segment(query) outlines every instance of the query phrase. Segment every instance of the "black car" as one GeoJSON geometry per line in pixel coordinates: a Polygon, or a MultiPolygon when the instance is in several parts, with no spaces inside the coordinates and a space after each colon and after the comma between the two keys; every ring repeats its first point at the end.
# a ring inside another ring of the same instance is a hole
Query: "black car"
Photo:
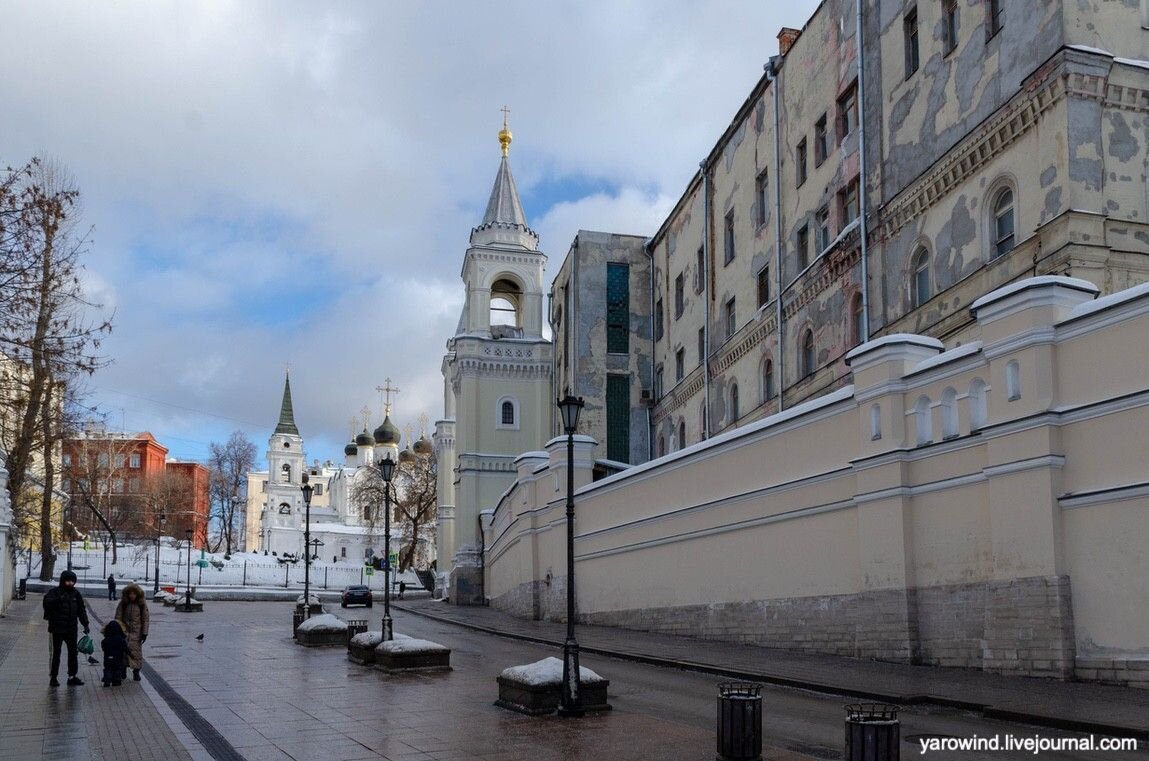
{"type": "Polygon", "coordinates": [[[341,606],[345,608],[352,604],[363,604],[367,607],[372,607],[373,599],[371,590],[367,586],[361,585],[353,585],[345,588],[342,593],[341,598],[341,606]]]}

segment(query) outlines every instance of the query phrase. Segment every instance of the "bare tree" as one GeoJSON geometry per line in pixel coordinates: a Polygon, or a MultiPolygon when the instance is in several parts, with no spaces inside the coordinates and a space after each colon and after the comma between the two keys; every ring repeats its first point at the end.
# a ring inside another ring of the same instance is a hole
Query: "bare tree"
{"type": "Polygon", "coordinates": [[[63,457],[63,489],[70,494],[72,507],[70,520],[74,528],[86,531],[101,527],[108,536],[112,552],[112,563],[117,562],[118,539],[126,533],[141,533],[146,525],[145,514],[146,500],[141,492],[141,486],[130,466],[130,458],[135,449],[134,441],[126,436],[104,432],[87,423],[85,430],[70,439],[63,457]],[[77,508],[84,511],[77,515],[77,508]]]}
{"type": "MultiPolygon", "coordinates": [[[[7,451],[8,487],[13,506],[29,510],[33,502],[25,492],[28,488],[40,492],[39,525],[43,579],[52,578],[54,556],[52,530],[56,475],[52,462],[65,429],[62,412],[69,387],[80,376],[92,373],[106,362],[98,353],[101,340],[112,328],[109,320],[90,321],[86,311],[93,306],[84,299],[79,277],[81,256],[88,250],[87,236],[76,231],[75,220],[79,193],[63,168],[54,163],[34,160],[21,169],[7,171],[0,183],[0,352],[20,370],[6,374],[6,388],[0,390],[3,445],[7,451]]],[[[17,532],[33,516],[17,515],[17,532]]]]}
{"type": "Polygon", "coordinates": [[[188,474],[168,468],[152,474],[144,482],[139,496],[141,509],[139,516],[141,532],[145,532],[150,537],[159,536],[166,526],[171,526],[180,523],[178,516],[195,516],[195,500],[193,480],[188,474]]]}
{"type": "Polygon", "coordinates": [[[208,466],[209,470],[209,488],[211,507],[211,522],[215,524],[217,530],[215,542],[212,551],[218,551],[220,544],[224,545],[225,555],[229,555],[238,542],[239,522],[243,517],[243,509],[246,504],[247,474],[253,469],[257,450],[255,444],[240,430],[231,434],[227,442],[221,445],[212,441],[208,466]]]}
{"type": "MultiPolygon", "coordinates": [[[[393,491],[391,520],[392,530],[400,532],[403,538],[398,551],[398,568],[400,572],[413,567],[428,567],[430,562],[428,551],[434,544],[434,533],[437,514],[437,461],[433,454],[416,454],[404,453],[396,469],[392,484],[393,491]]],[[[384,503],[383,481],[376,468],[368,468],[369,473],[359,472],[351,491],[351,502],[360,510],[366,524],[376,531],[384,526],[384,517],[381,510],[384,503]]]]}

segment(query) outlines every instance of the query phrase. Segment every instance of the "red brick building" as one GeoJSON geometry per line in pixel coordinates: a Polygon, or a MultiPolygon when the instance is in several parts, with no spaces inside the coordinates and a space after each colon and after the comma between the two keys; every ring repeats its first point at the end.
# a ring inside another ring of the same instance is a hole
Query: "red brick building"
{"type": "Polygon", "coordinates": [[[102,431],[87,431],[79,437],[65,440],[62,449],[62,488],[73,498],[68,523],[77,534],[104,533],[109,525],[119,538],[167,536],[183,537],[186,529],[194,529],[196,545],[206,541],[209,512],[208,469],[197,462],[167,462],[168,450],[149,433],[110,433],[102,431]]]}

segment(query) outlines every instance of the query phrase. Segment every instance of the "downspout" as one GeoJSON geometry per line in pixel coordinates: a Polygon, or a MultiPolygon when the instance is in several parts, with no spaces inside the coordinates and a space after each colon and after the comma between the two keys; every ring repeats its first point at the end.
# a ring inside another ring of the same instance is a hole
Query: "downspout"
{"type": "MultiPolygon", "coordinates": [[[[554,282],[547,294],[548,311],[547,320],[551,330],[552,349],[551,356],[551,381],[555,399],[559,398],[558,390],[554,385],[557,379],[557,359],[558,337],[554,319],[554,282]]],[[[553,439],[557,423],[554,413],[557,405],[548,402],[551,420],[550,432],[553,439]]],[[[569,321],[570,315],[565,318],[569,321]]]]}
{"type": "Polygon", "coordinates": [[[865,92],[864,73],[863,0],[856,0],[858,80],[859,138],[859,194],[861,279],[862,311],[862,335],[858,337],[863,344],[869,340],[870,328],[868,284],[868,262],[867,243],[868,235],[866,201],[868,193],[866,166],[865,92]]]}
{"type": "Polygon", "coordinates": [[[650,239],[646,239],[643,246],[643,251],[647,256],[649,261],[648,276],[649,304],[651,346],[649,367],[650,396],[645,407],[646,419],[646,425],[648,436],[646,461],[654,460],[654,434],[652,420],[652,409],[657,400],[655,384],[656,380],[656,340],[655,327],[658,317],[655,313],[655,281],[653,261],[653,254],[650,249],[650,239]]]}
{"type": "Polygon", "coordinates": [[[710,196],[711,190],[709,168],[705,160],[699,164],[703,179],[704,211],[703,252],[703,268],[704,288],[703,292],[704,302],[704,355],[701,359],[704,379],[704,409],[701,433],[702,440],[709,439],[710,421],[710,379],[709,366],[710,344],[710,293],[712,277],[710,269],[710,238],[711,232],[710,215],[710,196]]]}
{"type": "Polygon", "coordinates": [[[774,162],[773,168],[775,197],[776,259],[776,317],[778,340],[775,360],[777,368],[775,375],[777,387],[778,407],[780,413],[784,408],[784,363],[785,347],[784,334],[782,247],[783,240],[782,231],[780,175],[779,90],[778,70],[781,60],[781,56],[773,56],[765,67],[771,87],[773,104],[774,162]]]}

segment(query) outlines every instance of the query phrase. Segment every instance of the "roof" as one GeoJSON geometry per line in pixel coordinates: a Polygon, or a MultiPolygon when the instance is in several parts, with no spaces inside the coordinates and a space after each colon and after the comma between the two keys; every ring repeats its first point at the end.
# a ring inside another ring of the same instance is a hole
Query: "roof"
{"type": "Polygon", "coordinates": [[[294,420],[289,375],[285,375],[285,383],[279,420],[274,432],[276,434],[287,434],[299,436],[300,434],[294,420]]]}

